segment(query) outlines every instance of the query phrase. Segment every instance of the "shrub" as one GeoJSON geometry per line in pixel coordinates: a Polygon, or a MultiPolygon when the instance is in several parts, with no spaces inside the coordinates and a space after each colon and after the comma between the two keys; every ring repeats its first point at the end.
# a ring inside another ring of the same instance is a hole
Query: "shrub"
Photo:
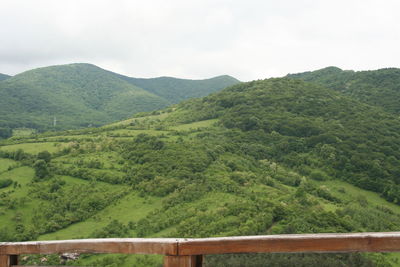
{"type": "Polygon", "coordinates": [[[3,188],[5,188],[11,185],[13,182],[12,180],[7,178],[8,179],[0,179],[0,189],[3,188]]]}

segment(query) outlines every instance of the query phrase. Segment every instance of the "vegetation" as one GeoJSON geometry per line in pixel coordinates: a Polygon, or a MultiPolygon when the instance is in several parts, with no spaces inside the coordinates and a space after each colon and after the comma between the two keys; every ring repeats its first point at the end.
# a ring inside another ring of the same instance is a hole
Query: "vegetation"
{"type": "Polygon", "coordinates": [[[0,182],[0,189],[3,188],[5,188],[11,185],[13,182],[11,179],[1,179],[0,182]]]}
{"type": "Polygon", "coordinates": [[[7,78],[11,77],[11,76],[4,74],[0,73],[0,81],[3,80],[7,79],[7,78]]]}
{"type": "Polygon", "coordinates": [[[383,262],[381,262],[378,257],[375,261],[359,254],[339,254],[335,255],[317,254],[244,254],[240,255],[212,255],[206,257],[206,264],[210,266],[230,267],[243,266],[260,267],[267,266],[264,264],[268,263],[268,266],[275,267],[287,266],[288,267],[297,267],[320,266],[328,267],[363,266],[363,267],[376,266],[376,261],[379,261],[379,266],[383,266],[387,265],[383,262]]]}
{"type": "Polygon", "coordinates": [[[12,130],[9,128],[1,127],[0,130],[0,140],[2,139],[6,139],[12,136],[12,130]]]}
{"type": "Polygon", "coordinates": [[[179,79],[171,77],[163,77],[146,79],[140,78],[130,78],[124,77],[127,81],[156,95],[160,96],[168,100],[172,103],[178,103],[183,100],[195,97],[202,97],[220,90],[228,86],[240,83],[237,79],[227,75],[224,75],[208,79],[200,80],[179,79]]]}
{"type": "Polygon", "coordinates": [[[185,80],[172,78],[148,79],[143,80],[131,78],[107,71],[90,64],[70,64],[36,69],[25,72],[6,79],[0,79],[0,139],[9,137],[12,129],[21,128],[28,128],[42,131],[47,130],[61,130],[97,126],[127,118],[138,112],[156,110],[190,97],[203,96],[238,82],[236,79],[226,76],[222,76],[207,80],[185,80]],[[142,89],[136,85],[147,85],[142,89]]]}
{"type": "Polygon", "coordinates": [[[399,179],[400,155],[397,148],[400,145],[398,135],[400,131],[398,117],[384,112],[380,109],[360,103],[333,91],[322,87],[296,80],[278,79],[265,80],[235,86],[220,93],[192,103],[196,109],[192,112],[199,118],[209,118],[220,117],[222,125],[233,130],[231,138],[248,154],[258,159],[272,159],[294,169],[303,175],[310,175],[315,178],[315,172],[318,172],[319,179],[326,179],[324,176],[346,180],[362,188],[379,192],[390,201],[400,203],[399,179]]]}
{"type": "Polygon", "coordinates": [[[161,98],[134,86],[95,66],[87,64],[71,64],[37,69],[25,72],[0,82],[0,110],[1,118],[0,125],[11,128],[25,127],[39,129],[53,129],[53,120],[55,116],[58,122],[55,129],[63,129],[101,125],[111,121],[127,117],[137,112],[155,109],[165,106],[168,102],[161,98]]]}
{"type": "MultiPolygon", "coordinates": [[[[295,79],[282,78],[238,84],[204,98],[188,100],[171,108],[146,114],[142,113],[131,119],[103,127],[14,137],[0,142],[0,163],[7,164],[8,168],[0,168],[0,181],[9,179],[13,182],[0,190],[0,241],[6,241],[108,237],[197,237],[243,235],[333,232],[394,231],[400,228],[400,168],[399,120],[398,116],[325,87],[295,79]]],[[[307,254],[303,255],[220,255],[205,257],[210,266],[261,266],[267,261],[272,266],[399,266],[398,254],[381,254],[321,255],[307,254]]],[[[71,265],[104,266],[160,266],[162,257],[124,256],[83,256],[71,265]]],[[[22,263],[33,263],[39,259],[30,256],[22,263]]],[[[56,264],[60,259],[49,257],[48,264],[56,264]]]]}
{"type": "Polygon", "coordinates": [[[385,110],[396,114],[400,114],[400,107],[398,104],[400,100],[400,69],[394,68],[390,68],[373,71],[362,71],[358,72],[350,71],[344,71],[335,67],[329,67],[327,68],[315,71],[288,75],[289,77],[317,83],[340,92],[365,103],[383,108],[385,110]]]}

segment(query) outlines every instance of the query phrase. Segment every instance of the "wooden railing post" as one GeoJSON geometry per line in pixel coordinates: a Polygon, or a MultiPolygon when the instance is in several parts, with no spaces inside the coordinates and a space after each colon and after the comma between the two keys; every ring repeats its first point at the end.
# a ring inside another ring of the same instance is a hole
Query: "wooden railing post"
{"type": "Polygon", "coordinates": [[[202,267],[203,260],[203,256],[201,255],[190,255],[186,256],[165,256],[164,259],[164,267],[202,267]]]}
{"type": "Polygon", "coordinates": [[[18,263],[18,255],[0,255],[0,267],[9,267],[13,265],[17,265],[18,263]]]}

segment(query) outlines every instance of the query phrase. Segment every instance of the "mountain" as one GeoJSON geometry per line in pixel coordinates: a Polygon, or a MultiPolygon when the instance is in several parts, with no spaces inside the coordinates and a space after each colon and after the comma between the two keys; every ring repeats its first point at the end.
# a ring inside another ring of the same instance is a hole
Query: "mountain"
{"type": "Polygon", "coordinates": [[[167,101],[140,88],[136,87],[93,65],[85,64],[71,64],[41,68],[25,72],[0,82],[0,104],[1,124],[12,128],[20,126],[50,130],[54,116],[58,122],[58,129],[85,127],[89,125],[99,125],[116,120],[128,117],[137,112],[156,109],[168,105],[167,101]]]}
{"type": "Polygon", "coordinates": [[[357,72],[353,71],[344,71],[336,67],[329,67],[317,71],[294,74],[290,74],[286,77],[294,78],[317,83],[329,88],[334,89],[354,98],[366,103],[383,108],[387,111],[400,115],[400,69],[394,68],[389,68],[370,71],[361,71],[357,72]]]}
{"type": "Polygon", "coordinates": [[[178,103],[183,100],[196,97],[202,97],[215,92],[232,85],[239,83],[240,81],[228,75],[224,75],[208,79],[200,80],[179,79],[171,77],[162,77],[146,79],[140,78],[132,78],[126,77],[125,79],[131,83],[152,93],[168,100],[172,103],[178,103]]]}
{"type": "MultiPolygon", "coordinates": [[[[400,120],[398,116],[320,85],[289,78],[279,78],[238,84],[203,98],[187,100],[171,108],[145,114],[127,120],[97,128],[42,133],[35,136],[14,137],[0,141],[0,241],[65,239],[107,237],[192,237],[331,232],[396,231],[400,228],[400,120]]],[[[227,255],[207,256],[205,260],[208,266],[262,266],[267,262],[273,266],[398,266],[398,254],[266,254],[262,255],[227,255]]],[[[87,266],[160,266],[162,258],[157,256],[119,256],[84,257],[68,265],[87,266]]],[[[29,255],[21,264],[31,265],[39,259],[29,255]]],[[[56,264],[58,258],[49,258],[48,264],[56,264]]]]}
{"type": "Polygon", "coordinates": [[[19,74],[0,82],[0,127],[10,128],[27,127],[41,130],[68,129],[91,126],[97,126],[127,118],[138,112],[154,110],[165,107],[184,98],[202,96],[238,81],[232,78],[222,77],[197,81],[188,81],[174,78],[148,79],[144,82],[136,82],[141,85],[149,83],[148,89],[141,88],[131,82],[141,79],[133,79],[107,71],[90,64],[70,64],[36,69],[19,74]],[[52,123],[56,119],[56,128],[52,123]],[[157,89],[159,85],[161,89],[157,89]]]}
{"type": "Polygon", "coordinates": [[[400,204],[400,160],[400,155],[397,151],[400,146],[399,136],[400,126],[398,116],[384,112],[380,108],[368,105],[329,89],[310,83],[306,83],[299,80],[275,79],[265,81],[253,82],[228,88],[220,93],[205,97],[200,105],[200,100],[192,104],[193,109],[186,115],[186,121],[191,118],[206,119],[218,117],[221,123],[226,127],[243,131],[247,135],[239,136],[238,142],[244,139],[249,135],[255,135],[251,143],[258,146],[248,150],[256,156],[271,158],[295,168],[302,174],[309,175],[308,168],[319,166],[329,176],[339,178],[350,182],[362,188],[378,192],[391,201],[400,204]]]}
{"type": "Polygon", "coordinates": [[[0,81],[3,80],[7,79],[7,78],[11,77],[11,76],[4,74],[0,73],[0,81]]]}

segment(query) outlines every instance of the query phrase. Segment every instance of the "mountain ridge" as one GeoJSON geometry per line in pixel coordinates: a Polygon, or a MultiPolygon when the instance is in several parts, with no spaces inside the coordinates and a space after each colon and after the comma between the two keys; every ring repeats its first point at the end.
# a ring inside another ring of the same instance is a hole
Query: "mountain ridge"
{"type": "Polygon", "coordinates": [[[221,75],[210,78],[202,79],[187,79],[164,76],[149,78],[138,78],[117,74],[121,78],[129,82],[150,92],[165,98],[175,104],[180,102],[180,101],[195,97],[202,97],[220,90],[228,86],[240,83],[240,81],[233,77],[228,75],[221,75]]]}
{"type": "Polygon", "coordinates": [[[132,107],[124,107],[121,103],[141,105],[141,102],[153,102],[155,106],[159,108],[168,105],[167,101],[160,98],[111,75],[94,66],[85,64],[69,64],[35,69],[24,72],[2,81],[0,85],[0,98],[3,118],[11,115],[14,121],[22,121],[23,126],[35,128],[50,124],[52,117],[57,116],[61,127],[96,125],[103,124],[124,116],[132,115],[136,112],[145,110],[132,107]],[[24,118],[28,118],[32,123],[23,122],[24,118]],[[112,107],[118,105],[118,109],[112,107]]]}
{"type": "MultiPolygon", "coordinates": [[[[131,82],[129,77],[117,74],[88,63],[74,63],[70,64],[50,66],[26,71],[1,81],[0,86],[0,113],[2,117],[0,121],[0,127],[16,128],[21,127],[35,128],[40,130],[63,129],[101,125],[130,117],[135,113],[159,109],[180,101],[181,98],[185,98],[198,96],[180,84],[172,89],[175,93],[175,101],[173,92],[168,98],[153,93],[138,86],[131,82]],[[53,128],[53,117],[57,117],[58,124],[53,128]]],[[[210,86],[212,91],[220,90],[225,84],[216,88],[211,86],[210,83],[204,84],[200,81],[193,80],[189,83],[200,84],[197,88],[201,89],[200,95],[207,95],[210,86]]],[[[230,85],[233,81],[228,81],[225,85],[230,85]]],[[[157,84],[162,87],[162,82],[157,84]]],[[[187,81],[182,79],[180,81],[187,81]]]]}
{"type": "Polygon", "coordinates": [[[300,79],[319,84],[324,86],[341,92],[346,95],[350,96],[361,101],[381,108],[392,113],[400,114],[400,107],[398,104],[400,101],[400,68],[386,68],[375,70],[362,71],[342,70],[336,67],[327,67],[319,70],[287,75],[288,78],[300,79]]]}

